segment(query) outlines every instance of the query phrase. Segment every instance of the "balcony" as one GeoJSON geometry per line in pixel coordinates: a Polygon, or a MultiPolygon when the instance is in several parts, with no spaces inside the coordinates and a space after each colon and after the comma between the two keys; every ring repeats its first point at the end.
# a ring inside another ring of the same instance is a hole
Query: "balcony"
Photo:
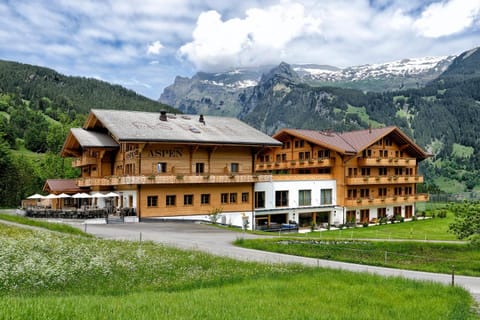
{"type": "Polygon", "coordinates": [[[335,162],[335,158],[320,158],[318,159],[296,160],[292,160],[272,162],[263,162],[257,163],[255,167],[256,171],[275,170],[279,170],[297,168],[316,168],[333,167],[335,162]]]}
{"type": "Polygon", "coordinates": [[[360,207],[373,206],[392,205],[411,204],[411,203],[427,201],[429,200],[428,194],[417,194],[413,195],[402,195],[386,197],[381,197],[375,198],[371,197],[367,198],[346,199],[345,206],[350,207],[360,207]]]}
{"type": "Polygon", "coordinates": [[[407,167],[416,166],[416,159],[414,158],[358,158],[358,165],[361,166],[367,167],[374,166],[381,166],[385,167],[386,166],[407,167]]]}
{"type": "Polygon", "coordinates": [[[79,187],[100,186],[136,185],[137,184],[211,184],[234,183],[242,183],[267,182],[272,180],[272,175],[191,175],[178,175],[163,175],[141,176],[112,176],[100,178],[81,178],[77,179],[77,184],[79,187]]]}
{"type": "Polygon", "coordinates": [[[423,183],[424,181],[423,176],[365,176],[363,177],[347,177],[345,182],[349,185],[363,185],[384,184],[390,184],[413,183],[423,183]]]}
{"type": "Polygon", "coordinates": [[[333,175],[329,174],[273,174],[272,176],[272,180],[275,181],[302,181],[321,180],[332,180],[334,179],[333,175]]]}
{"type": "Polygon", "coordinates": [[[93,157],[80,157],[82,158],[77,158],[73,159],[72,163],[72,167],[80,167],[90,165],[96,165],[97,163],[97,158],[93,157]]]}

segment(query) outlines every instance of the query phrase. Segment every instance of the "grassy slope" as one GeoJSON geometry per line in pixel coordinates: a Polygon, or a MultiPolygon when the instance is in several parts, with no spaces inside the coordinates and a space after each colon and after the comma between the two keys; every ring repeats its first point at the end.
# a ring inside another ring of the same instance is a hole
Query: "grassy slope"
{"type": "Polygon", "coordinates": [[[270,265],[243,262],[211,256],[200,252],[178,250],[147,242],[127,242],[90,239],[8,227],[0,224],[0,253],[3,258],[0,268],[3,280],[0,289],[0,318],[11,319],[243,319],[461,319],[476,319],[470,311],[472,299],[464,289],[400,279],[386,279],[378,276],[296,266],[270,265]]]}

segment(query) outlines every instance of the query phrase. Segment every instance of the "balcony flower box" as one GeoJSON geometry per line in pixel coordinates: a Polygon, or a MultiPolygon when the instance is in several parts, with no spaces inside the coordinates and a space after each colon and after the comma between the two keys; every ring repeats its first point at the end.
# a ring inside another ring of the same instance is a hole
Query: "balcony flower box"
{"type": "Polygon", "coordinates": [[[362,201],[362,199],[360,197],[358,200],[357,198],[357,203],[361,203],[362,201]]]}

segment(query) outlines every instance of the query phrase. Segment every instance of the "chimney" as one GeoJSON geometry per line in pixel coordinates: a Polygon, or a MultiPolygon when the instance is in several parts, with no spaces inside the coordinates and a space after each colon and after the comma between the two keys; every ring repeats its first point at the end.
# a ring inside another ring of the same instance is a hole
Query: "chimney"
{"type": "Polygon", "coordinates": [[[160,118],[159,116],[160,121],[167,121],[167,112],[162,110],[161,112],[160,110],[160,118]]]}
{"type": "Polygon", "coordinates": [[[199,122],[205,125],[205,120],[203,114],[201,114],[199,118],[199,122]]]}

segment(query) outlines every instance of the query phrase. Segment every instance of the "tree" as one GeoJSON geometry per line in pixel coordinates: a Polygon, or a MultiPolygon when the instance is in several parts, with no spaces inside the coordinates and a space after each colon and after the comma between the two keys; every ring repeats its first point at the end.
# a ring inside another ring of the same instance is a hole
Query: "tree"
{"type": "Polygon", "coordinates": [[[450,224],[449,229],[452,232],[456,235],[458,239],[470,239],[474,245],[480,245],[480,202],[469,202],[467,201],[462,203],[449,204],[448,209],[455,214],[455,218],[454,222],[450,224]]]}

